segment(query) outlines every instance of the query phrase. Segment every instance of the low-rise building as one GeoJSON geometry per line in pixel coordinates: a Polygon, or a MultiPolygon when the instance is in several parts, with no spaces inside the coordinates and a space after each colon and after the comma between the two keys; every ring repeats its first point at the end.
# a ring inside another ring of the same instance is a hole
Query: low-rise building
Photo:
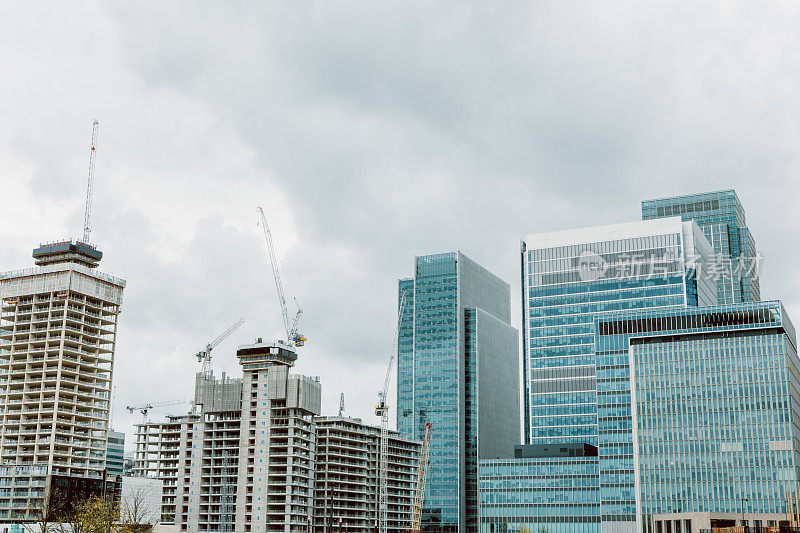
{"type": "Polygon", "coordinates": [[[140,526],[144,529],[148,526],[155,526],[161,521],[163,485],[162,479],[130,476],[121,476],[120,516],[122,523],[130,525],[140,526]]]}
{"type": "Polygon", "coordinates": [[[107,473],[112,476],[121,476],[124,472],[124,455],[125,433],[110,430],[108,434],[108,441],[106,455],[106,465],[107,473]]]}
{"type": "Polygon", "coordinates": [[[509,531],[536,533],[542,532],[557,533],[600,533],[600,487],[597,448],[588,444],[546,444],[516,446],[514,459],[494,459],[481,461],[479,470],[480,508],[479,530],[483,533],[505,533],[509,531]]]}

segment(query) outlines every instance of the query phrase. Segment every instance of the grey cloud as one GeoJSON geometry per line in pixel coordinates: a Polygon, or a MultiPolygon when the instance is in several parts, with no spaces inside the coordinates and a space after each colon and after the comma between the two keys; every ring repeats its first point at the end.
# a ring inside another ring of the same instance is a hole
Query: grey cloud
{"type": "MultiPolygon", "coordinates": [[[[710,2],[589,3],[337,2],[314,4],[171,2],[167,5],[133,2],[102,6],[103,12],[83,16],[105,32],[99,54],[109,69],[97,74],[109,126],[104,196],[116,205],[98,209],[98,235],[106,255],[103,268],[129,279],[118,350],[117,387],[119,402],[189,393],[196,365],[193,352],[242,314],[248,324],[215,354],[215,368],[236,371],[235,344],[281,334],[281,322],[253,206],[261,202],[275,219],[276,239],[286,246],[285,269],[305,310],[305,332],[310,339],[297,370],[322,375],[326,412],[334,412],[340,388],[347,388],[349,411],[371,421],[370,406],[383,375],[393,329],[396,279],[410,275],[414,254],[460,249],[513,284],[513,318],[519,327],[518,241],[525,233],[638,219],[640,199],[735,186],[747,210],[749,223],[766,258],[763,285],[765,296],[782,298],[800,321],[799,251],[792,245],[800,226],[797,206],[798,83],[799,8],[782,3],[710,2]]],[[[43,139],[32,139],[55,157],[54,169],[68,158],[43,139]]],[[[84,48],[64,46],[66,57],[74,62],[84,48]]],[[[116,408],[121,425],[132,419],[116,408]]]]}

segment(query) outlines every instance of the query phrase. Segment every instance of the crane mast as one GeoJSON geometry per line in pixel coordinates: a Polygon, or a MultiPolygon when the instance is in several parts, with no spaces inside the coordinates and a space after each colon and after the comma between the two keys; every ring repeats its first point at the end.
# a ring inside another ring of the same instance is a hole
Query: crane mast
{"type": "Polygon", "coordinates": [[[204,348],[196,354],[198,362],[202,362],[202,371],[205,379],[210,379],[212,374],[211,363],[211,353],[213,349],[240,327],[245,321],[243,317],[215,339],[207,344],[204,348]]]}
{"type": "Polygon", "coordinates": [[[292,297],[297,308],[297,311],[292,322],[290,323],[288,308],[284,292],[283,287],[278,256],[276,252],[273,238],[267,222],[265,214],[262,207],[258,206],[257,209],[260,214],[261,224],[263,229],[273,275],[279,302],[281,309],[286,335],[286,343],[290,346],[302,346],[307,339],[300,334],[298,330],[301,317],[303,312],[294,296],[292,297]]]}
{"type": "Polygon", "coordinates": [[[376,415],[381,417],[380,449],[379,466],[379,533],[386,533],[388,524],[387,511],[387,498],[388,448],[388,421],[389,409],[387,401],[387,397],[391,374],[398,346],[398,339],[400,323],[403,315],[406,303],[406,295],[404,294],[399,305],[393,345],[383,387],[379,394],[379,401],[375,408],[376,415]]]}
{"type": "Polygon", "coordinates": [[[422,447],[420,453],[417,471],[416,487],[413,507],[412,512],[412,522],[410,530],[413,533],[419,533],[421,526],[422,509],[424,504],[425,488],[429,462],[429,458],[431,434],[431,422],[425,424],[422,447]]]}
{"type": "Polygon", "coordinates": [[[91,145],[87,185],[87,190],[85,206],[83,241],[85,244],[89,244],[91,229],[91,214],[93,193],[96,153],[99,123],[97,120],[93,120],[92,126],[91,145]]]}

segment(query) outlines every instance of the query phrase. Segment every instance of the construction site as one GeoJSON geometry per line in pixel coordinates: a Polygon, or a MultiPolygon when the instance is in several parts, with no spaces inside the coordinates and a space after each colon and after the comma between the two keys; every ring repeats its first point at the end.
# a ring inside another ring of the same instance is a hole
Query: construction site
{"type": "Polygon", "coordinates": [[[422,441],[406,438],[388,428],[387,394],[396,352],[397,332],[386,376],[374,411],[381,425],[371,425],[344,415],[344,394],[337,416],[321,416],[321,386],[319,378],[290,373],[306,338],[299,332],[302,309],[292,296],[295,308],[291,314],[283,288],[283,276],[264,211],[258,208],[285,332],[284,339],[268,342],[261,339],[238,347],[236,354],[243,373],[243,378],[215,377],[211,368],[212,351],[243,324],[242,318],[195,354],[202,369],[196,374],[194,398],[189,413],[169,416],[163,421],[148,421],[147,416],[151,409],[185,403],[174,401],[127,407],[132,412],[139,410],[144,418],[136,427],[134,471],[137,476],[162,479],[164,484],[159,531],[235,532],[300,531],[312,532],[349,531],[396,533],[419,530],[428,463],[430,426],[422,441]]]}
{"type": "MultiPolygon", "coordinates": [[[[264,211],[257,208],[285,333],[282,339],[242,345],[235,351],[243,377],[215,376],[212,370],[212,352],[245,322],[241,318],[195,354],[199,364],[193,400],[156,401],[126,407],[129,412],[143,415],[136,429],[133,476],[161,480],[163,487],[154,505],[159,531],[223,532],[312,531],[418,531],[424,497],[430,430],[423,441],[409,439],[389,430],[387,392],[396,349],[396,330],[388,371],[375,408],[380,425],[370,425],[344,415],[344,396],[337,416],[321,416],[321,379],[290,372],[306,339],[300,332],[302,309],[293,295],[291,316],[285,293],[282,270],[264,211]],[[176,414],[154,422],[148,417],[157,409],[186,405],[176,414]]],[[[125,281],[97,270],[103,254],[90,240],[98,122],[93,120],[82,239],[42,244],[32,252],[36,268],[0,273],[3,328],[0,332],[0,448],[3,466],[0,487],[0,523],[33,523],[54,508],[68,515],[77,503],[96,497],[120,501],[121,478],[110,474],[106,465],[116,333],[125,281]]]]}

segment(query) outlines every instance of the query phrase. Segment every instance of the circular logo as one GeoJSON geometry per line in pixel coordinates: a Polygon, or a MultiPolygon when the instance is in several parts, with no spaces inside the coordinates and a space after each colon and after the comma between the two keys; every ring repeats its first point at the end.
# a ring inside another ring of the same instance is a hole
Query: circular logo
{"type": "Polygon", "coordinates": [[[578,258],[578,272],[579,276],[582,281],[593,281],[602,278],[606,273],[608,269],[608,264],[601,256],[594,252],[590,251],[584,251],[578,258]]]}

